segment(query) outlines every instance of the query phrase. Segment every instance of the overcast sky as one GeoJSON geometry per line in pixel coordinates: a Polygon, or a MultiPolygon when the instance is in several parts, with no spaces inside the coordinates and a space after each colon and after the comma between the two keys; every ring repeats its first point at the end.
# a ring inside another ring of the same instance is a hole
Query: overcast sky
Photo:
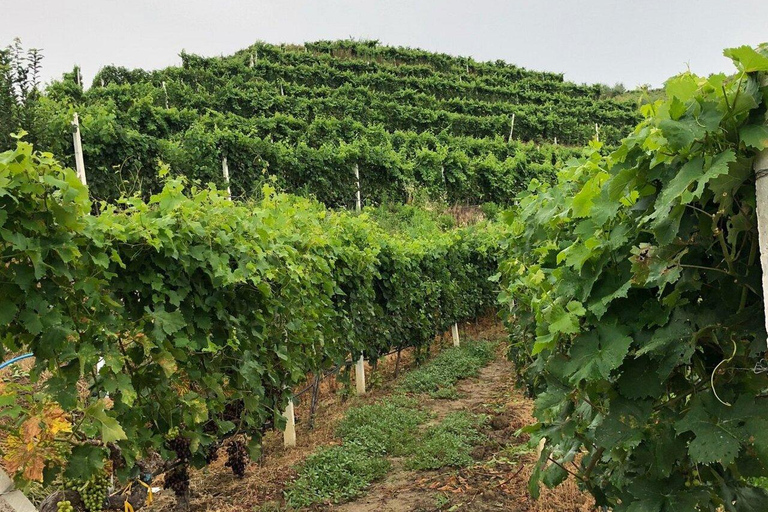
{"type": "Polygon", "coordinates": [[[668,77],[688,68],[699,74],[733,70],[722,54],[722,48],[768,41],[768,0],[332,0],[0,0],[0,45],[9,44],[14,37],[20,37],[25,46],[44,49],[44,79],[52,79],[80,64],[88,84],[98,69],[105,64],[150,68],[178,64],[180,50],[205,55],[229,54],[256,41],[296,43],[321,39],[356,38],[377,39],[387,44],[415,47],[485,60],[501,59],[530,69],[563,72],[568,80],[579,82],[623,83],[630,88],[647,82],[657,87],[668,77]]]}

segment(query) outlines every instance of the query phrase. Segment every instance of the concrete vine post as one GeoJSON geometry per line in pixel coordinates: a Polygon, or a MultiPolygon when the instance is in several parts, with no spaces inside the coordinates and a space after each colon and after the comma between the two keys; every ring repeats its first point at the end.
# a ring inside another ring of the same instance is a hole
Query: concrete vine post
{"type": "Polygon", "coordinates": [[[513,112],[511,119],[511,125],[509,135],[508,142],[511,142],[513,135],[514,126],[515,122],[515,115],[513,112]]]}
{"type": "Polygon", "coordinates": [[[364,366],[364,357],[361,353],[360,357],[356,363],[356,369],[355,373],[356,381],[356,391],[358,395],[363,395],[366,391],[366,386],[364,366]]]}
{"type": "Polygon", "coordinates": [[[362,210],[361,197],[361,189],[360,180],[359,167],[356,162],[354,170],[356,181],[356,209],[358,212],[362,210]]]}
{"type": "Polygon", "coordinates": [[[229,175],[228,162],[226,155],[222,159],[222,170],[223,174],[227,187],[227,195],[230,200],[232,196],[231,193],[230,179],[229,175]]]}
{"type": "MultiPolygon", "coordinates": [[[[768,180],[764,178],[768,175],[768,148],[764,148],[756,157],[753,165],[756,179],[756,210],[758,234],[758,242],[762,275],[762,286],[764,315],[766,327],[766,332],[768,332],[768,180]]],[[[764,74],[761,78],[762,85],[768,85],[768,74],[764,74]]],[[[768,346],[768,339],[766,339],[766,346],[768,346]]]]}
{"type": "Polygon", "coordinates": [[[453,346],[455,347],[459,347],[460,345],[460,340],[457,322],[452,325],[452,332],[453,346]]]}
{"type": "Polygon", "coordinates": [[[165,108],[168,109],[169,107],[169,100],[168,93],[165,81],[162,81],[162,88],[164,92],[165,102],[165,108]]]}
{"type": "Polygon", "coordinates": [[[87,182],[85,170],[83,154],[79,121],[79,117],[76,112],[73,117],[72,125],[73,129],[73,140],[75,157],[76,171],[77,176],[83,185],[87,187],[87,182]]]}
{"type": "MultiPolygon", "coordinates": [[[[756,158],[754,164],[754,169],[756,177],[756,199],[757,207],[756,211],[758,224],[758,236],[760,252],[760,260],[762,272],[762,280],[763,298],[765,314],[766,330],[768,333],[768,179],[765,178],[768,174],[768,149],[764,149],[756,158]]],[[[765,343],[768,347],[768,338],[765,343]]]]}
{"type": "Polygon", "coordinates": [[[291,398],[283,415],[286,420],[286,426],[284,432],[284,447],[296,447],[295,415],[293,398],[291,398]]]}

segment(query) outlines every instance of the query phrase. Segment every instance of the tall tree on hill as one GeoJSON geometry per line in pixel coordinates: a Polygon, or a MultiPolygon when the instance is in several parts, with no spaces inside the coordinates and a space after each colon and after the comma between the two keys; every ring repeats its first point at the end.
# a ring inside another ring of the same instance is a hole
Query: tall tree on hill
{"type": "Polygon", "coordinates": [[[11,133],[24,129],[30,132],[30,139],[34,141],[34,131],[36,107],[39,98],[40,72],[43,55],[41,49],[31,48],[25,51],[20,40],[16,38],[13,43],[0,51],[0,148],[10,147],[12,143],[11,133]]]}

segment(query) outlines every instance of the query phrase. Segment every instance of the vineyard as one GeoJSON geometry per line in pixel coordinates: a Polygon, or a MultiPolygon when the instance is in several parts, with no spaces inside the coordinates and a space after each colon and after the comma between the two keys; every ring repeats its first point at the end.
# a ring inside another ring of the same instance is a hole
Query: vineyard
{"type": "MultiPolygon", "coordinates": [[[[767,172],[768,126],[768,48],[726,49],[737,71],[705,78],[686,72],[667,80],[662,100],[639,102],[603,98],[599,87],[567,83],[561,75],[366,42],[337,41],[291,46],[256,44],[229,57],[205,58],[182,53],[182,65],[152,72],[105,66],[86,91],[78,70],[38,91],[34,75],[39,55],[22,56],[18,45],[0,54],[5,92],[0,114],[10,127],[0,159],[0,361],[31,353],[28,368],[0,374],[0,463],[23,490],[42,489],[57,512],[153,507],[150,488],[160,482],[187,506],[196,468],[226,468],[231,480],[269,461],[271,431],[285,431],[285,446],[295,445],[294,405],[298,393],[316,392],[326,377],[350,390],[352,375],[359,379],[397,357],[388,396],[348,407],[329,446],[307,456],[277,501],[288,510],[342,503],[358,498],[398,462],[414,472],[462,468],[458,477],[430,474],[444,489],[469,489],[482,468],[513,506],[563,484],[585,493],[575,503],[621,512],[768,510],[768,433],[765,306],[761,266],[766,202],[758,180],[767,172]],[[433,355],[443,334],[480,318],[499,315],[507,328],[503,342],[475,340],[433,355]],[[493,393],[471,379],[494,377],[493,392],[514,395],[504,371],[532,401],[533,420],[493,393]],[[470,223],[446,215],[448,205],[480,205],[470,223]],[[507,487],[522,471],[529,483],[524,496],[507,487]],[[442,415],[438,400],[458,400],[455,410],[442,415]],[[405,376],[398,376],[403,352],[413,365],[405,376]],[[80,120],[73,143],[71,120],[76,111],[80,120]]],[[[487,510],[473,497],[467,510],[487,510]]],[[[433,509],[453,510],[450,498],[433,509]]]]}
{"type": "Polygon", "coordinates": [[[282,191],[313,196],[330,207],[354,207],[355,170],[358,166],[364,204],[403,202],[419,196],[467,204],[490,202],[508,204],[532,177],[552,178],[558,165],[577,154],[599,129],[600,139],[613,145],[640,119],[634,104],[599,98],[600,88],[564,83],[562,76],[531,72],[502,63],[485,63],[416,51],[343,41],[286,47],[258,44],[229,57],[205,58],[182,53],[183,66],[150,72],[105,66],[85,92],[78,69],[48,87],[46,95],[31,108],[24,127],[37,147],[63,157],[73,154],[69,137],[73,110],[81,115],[84,157],[89,163],[91,196],[112,201],[123,193],[141,192],[145,198],[161,189],[155,170],[160,159],[175,172],[223,187],[222,158],[227,157],[233,195],[240,198],[259,196],[263,182],[274,179],[282,191]]]}

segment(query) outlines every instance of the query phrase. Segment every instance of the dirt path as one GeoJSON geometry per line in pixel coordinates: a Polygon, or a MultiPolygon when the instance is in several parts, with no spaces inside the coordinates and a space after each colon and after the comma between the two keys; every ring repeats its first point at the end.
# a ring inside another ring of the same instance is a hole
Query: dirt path
{"type": "MultiPolygon", "coordinates": [[[[396,459],[393,463],[393,469],[384,481],[375,484],[365,496],[359,500],[332,508],[331,510],[351,512],[441,510],[442,501],[434,490],[425,490],[420,482],[438,477],[442,473],[437,471],[411,471],[403,469],[402,461],[396,459]]],[[[423,402],[425,407],[435,415],[424,427],[439,423],[450,413],[459,411],[486,412],[487,405],[504,393],[506,376],[510,375],[511,367],[505,360],[496,360],[481,370],[479,377],[458,382],[456,386],[459,398],[452,400],[426,398],[423,402]]]]}
{"type": "MultiPolygon", "coordinates": [[[[540,500],[532,500],[527,491],[528,478],[535,464],[535,455],[527,446],[527,434],[517,435],[519,429],[534,422],[531,401],[514,388],[514,370],[500,350],[496,359],[482,369],[478,377],[459,381],[455,386],[459,396],[454,399],[435,399],[423,396],[422,405],[434,415],[423,428],[439,422],[452,412],[465,411],[490,416],[487,440],[472,452],[475,464],[461,469],[447,468],[436,471],[414,471],[405,469],[405,460],[391,459],[392,466],[386,477],[372,486],[365,495],[350,503],[334,506],[316,506],[312,510],[357,512],[378,511],[455,511],[586,512],[591,510],[589,500],[570,481],[553,490],[543,489],[540,500]]],[[[315,429],[308,429],[307,403],[296,408],[301,420],[297,425],[298,443],[297,448],[285,449],[280,432],[270,432],[263,441],[263,459],[250,465],[243,480],[234,478],[228,468],[224,467],[224,454],[207,469],[191,471],[191,512],[274,512],[286,510],[283,495],[286,485],[296,477],[296,467],[319,447],[339,443],[334,434],[336,423],[350,407],[374,402],[393,393],[397,382],[394,377],[394,358],[390,357],[380,362],[375,378],[371,378],[372,391],[361,397],[343,398],[342,387],[332,379],[322,385],[315,429]]],[[[492,319],[479,324],[464,326],[470,338],[503,340],[506,335],[504,328],[492,319]]],[[[169,512],[177,510],[173,494],[164,490],[146,512],[169,512]]],[[[412,368],[412,355],[404,353],[401,369],[412,368]]],[[[450,346],[450,340],[446,337],[442,346],[450,346]]]]}
{"type": "Polygon", "coordinates": [[[554,491],[544,490],[539,501],[532,500],[527,491],[527,482],[535,461],[535,454],[527,447],[528,435],[517,433],[518,429],[533,422],[530,415],[532,407],[531,401],[523,398],[513,386],[513,368],[509,362],[500,357],[481,370],[479,377],[460,381],[456,386],[459,398],[451,400],[425,399],[423,405],[435,415],[428,425],[438,423],[451,412],[463,411],[486,414],[490,417],[488,441],[474,450],[475,465],[461,469],[448,468],[431,472],[405,470],[401,461],[395,460],[392,469],[386,478],[373,486],[365,496],[355,501],[327,509],[339,512],[358,512],[389,511],[393,512],[454,510],[471,511],[586,511],[591,510],[591,502],[570,481],[554,491]]]}

